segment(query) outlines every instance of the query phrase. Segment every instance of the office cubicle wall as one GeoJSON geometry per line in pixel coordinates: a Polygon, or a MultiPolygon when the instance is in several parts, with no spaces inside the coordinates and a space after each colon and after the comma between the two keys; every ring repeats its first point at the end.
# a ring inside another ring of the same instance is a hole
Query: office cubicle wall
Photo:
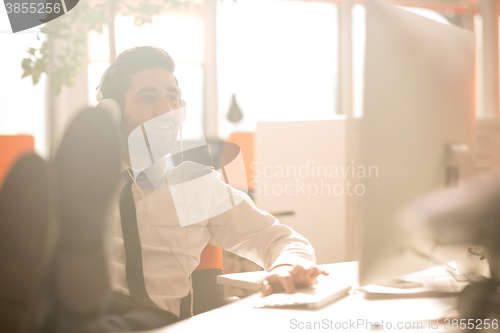
{"type": "Polygon", "coordinates": [[[254,190],[256,203],[258,207],[276,215],[281,223],[288,225],[309,239],[316,251],[317,260],[319,264],[354,260],[355,236],[355,201],[362,193],[360,166],[356,157],[359,119],[347,119],[341,115],[337,119],[314,121],[267,122],[258,123],[255,141],[255,152],[256,162],[251,166],[255,169],[254,190]]]}

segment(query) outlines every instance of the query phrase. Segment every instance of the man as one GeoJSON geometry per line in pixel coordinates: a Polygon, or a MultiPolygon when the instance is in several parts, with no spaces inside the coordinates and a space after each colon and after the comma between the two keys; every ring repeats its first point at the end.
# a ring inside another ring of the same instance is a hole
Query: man
{"type": "MultiPolygon", "coordinates": [[[[288,227],[280,224],[273,216],[258,209],[247,195],[230,187],[221,180],[219,174],[203,166],[188,162],[176,168],[167,168],[164,161],[157,161],[143,170],[131,170],[132,163],[128,143],[129,135],[144,123],[180,108],[180,90],[173,74],[175,67],[173,60],[166,52],[158,48],[146,46],[129,49],[120,54],[105,73],[99,89],[103,99],[113,99],[119,103],[122,120],[119,125],[119,134],[125,179],[120,182],[121,195],[114,210],[113,223],[113,247],[111,255],[111,282],[113,290],[123,297],[146,307],[156,307],[179,316],[181,299],[187,296],[191,290],[189,276],[200,261],[200,254],[208,243],[254,261],[265,268],[269,273],[262,286],[262,292],[266,295],[284,290],[292,294],[297,286],[312,284],[319,274],[326,274],[315,266],[314,250],[306,239],[288,227]],[[233,208],[221,212],[195,224],[181,227],[171,193],[165,184],[171,175],[184,172],[183,167],[192,172],[209,175],[209,185],[189,194],[187,201],[209,205],[224,204],[218,199],[213,199],[214,194],[229,191],[237,203],[233,208]],[[137,275],[137,267],[142,268],[142,274],[137,275]],[[129,225],[138,230],[130,233],[129,225]],[[133,264],[135,272],[130,272],[133,264]],[[136,177],[137,171],[143,171],[136,177]],[[140,240],[140,249],[136,246],[140,240]],[[133,256],[138,260],[132,261],[133,256]]],[[[167,153],[173,148],[180,126],[175,122],[157,131],[163,138],[167,153]]]]}

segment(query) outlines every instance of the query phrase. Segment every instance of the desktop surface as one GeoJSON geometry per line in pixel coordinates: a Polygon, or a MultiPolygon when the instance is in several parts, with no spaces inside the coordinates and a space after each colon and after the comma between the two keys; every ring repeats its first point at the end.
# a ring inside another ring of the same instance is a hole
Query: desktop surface
{"type": "MultiPolygon", "coordinates": [[[[148,331],[152,333],[198,332],[294,332],[302,330],[311,331],[351,331],[356,332],[371,331],[371,325],[384,324],[384,329],[398,331],[397,325],[413,325],[421,332],[451,332],[451,329],[446,329],[445,322],[441,321],[437,324],[436,320],[452,315],[457,301],[457,297],[425,298],[412,298],[384,300],[368,300],[351,293],[346,297],[318,310],[311,310],[292,308],[287,309],[273,308],[254,308],[262,297],[260,292],[246,298],[161,329],[148,331]],[[393,329],[387,327],[389,322],[393,329]]],[[[348,262],[321,266],[328,266],[330,273],[338,276],[342,280],[357,277],[357,262],[348,262]]]]}

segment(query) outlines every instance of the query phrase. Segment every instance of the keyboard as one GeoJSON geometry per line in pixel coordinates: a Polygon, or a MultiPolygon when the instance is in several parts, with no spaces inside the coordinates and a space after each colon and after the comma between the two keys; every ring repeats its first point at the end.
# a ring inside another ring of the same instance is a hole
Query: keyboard
{"type": "Polygon", "coordinates": [[[259,299],[253,306],[259,308],[279,308],[296,307],[314,309],[319,309],[336,301],[348,295],[351,288],[351,283],[347,282],[341,282],[335,281],[335,278],[330,276],[319,276],[317,284],[308,287],[297,289],[295,294],[277,293],[259,299]]]}

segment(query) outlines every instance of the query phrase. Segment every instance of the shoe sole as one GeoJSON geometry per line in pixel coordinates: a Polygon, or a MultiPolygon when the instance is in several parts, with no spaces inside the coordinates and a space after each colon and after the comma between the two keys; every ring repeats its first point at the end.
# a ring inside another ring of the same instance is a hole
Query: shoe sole
{"type": "Polygon", "coordinates": [[[91,108],[83,111],[76,117],[66,131],[53,162],[57,180],[60,203],[61,233],[55,268],[55,284],[57,297],[62,307],[75,314],[89,314],[100,309],[109,289],[109,280],[103,242],[105,233],[108,228],[105,218],[110,206],[112,196],[116,189],[120,173],[120,156],[119,143],[115,126],[110,116],[102,110],[91,108]]]}

